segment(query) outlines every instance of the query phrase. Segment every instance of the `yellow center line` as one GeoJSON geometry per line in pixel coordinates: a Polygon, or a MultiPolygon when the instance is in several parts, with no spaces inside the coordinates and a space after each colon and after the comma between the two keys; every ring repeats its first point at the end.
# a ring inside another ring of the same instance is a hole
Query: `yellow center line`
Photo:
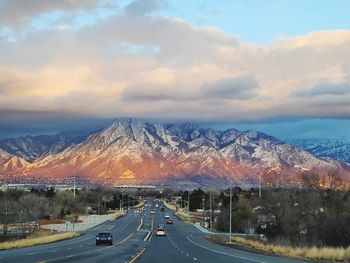
{"type": "Polygon", "coordinates": [[[132,237],[135,233],[136,232],[132,233],[124,239],[121,241],[115,244],[117,245],[114,246],[119,245],[125,242],[132,237]]]}
{"type": "Polygon", "coordinates": [[[143,254],[146,249],[147,248],[142,248],[135,257],[134,257],[128,262],[131,263],[132,263],[143,254]]]}
{"type": "Polygon", "coordinates": [[[60,257],[52,259],[40,261],[35,262],[38,263],[43,263],[50,262],[58,260],[71,258],[73,257],[91,253],[100,251],[113,248],[117,246],[122,244],[132,237],[135,233],[132,233],[124,239],[112,246],[111,246],[104,248],[96,249],[98,250],[88,251],[84,252],[75,254],[62,257],[60,257]]]}

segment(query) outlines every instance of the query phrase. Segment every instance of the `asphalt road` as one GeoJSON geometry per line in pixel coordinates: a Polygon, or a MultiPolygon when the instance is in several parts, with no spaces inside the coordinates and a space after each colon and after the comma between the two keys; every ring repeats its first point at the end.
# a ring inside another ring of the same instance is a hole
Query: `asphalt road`
{"type": "Polygon", "coordinates": [[[223,246],[213,243],[205,239],[203,234],[193,226],[186,224],[172,215],[170,210],[162,212],[154,207],[154,202],[151,202],[151,206],[144,211],[138,214],[131,211],[123,217],[113,221],[109,221],[88,231],[85,235],[77,238],[56,243],[6,251],[0,251],[0,262],[103,262],[134,262],[150,262],[154,263],[159,262],[165,263],[192,262],[224,262],[247,263],[300,263],[304,261],[287,259],[282,257],[264,255],[223,246]],[[95,235],[102,230],[110,230],[114,237],[114,242],[113,246],[95,246],[95,235]],[[167,235],[164,237],[155,236],[155,232],[159,223],[165,225],[167,235]],[[170,214],[174,221],[174,225],[167,225],[163,215],[170,214]],[[152,234],[147,242],[143,239],[152,228],[152,234]],[[157,211],[154,215],[150,214],[150,210],[157,211]],[[139,229],[141,218],[144,222],[139,229]]]}

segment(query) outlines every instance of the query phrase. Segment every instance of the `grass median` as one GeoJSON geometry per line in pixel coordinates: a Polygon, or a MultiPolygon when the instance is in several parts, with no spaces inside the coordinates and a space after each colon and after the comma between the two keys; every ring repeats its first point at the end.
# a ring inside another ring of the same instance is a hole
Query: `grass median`
{"type": "Polygon", "coordinates": [[[69,232],[65,233],[59,234],[48,235],[37,237],[23,239],[14,241],[4,242],[0,243],[0,250],[6,250],[11,249],[28,247],[36,245],[46,244],[73,238],[77,237],[81,234],[74,232],[69,232]]]}

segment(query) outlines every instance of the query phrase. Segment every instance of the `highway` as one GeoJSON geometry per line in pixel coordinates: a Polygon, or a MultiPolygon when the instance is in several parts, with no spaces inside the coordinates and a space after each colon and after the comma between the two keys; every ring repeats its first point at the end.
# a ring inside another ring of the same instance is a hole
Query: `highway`
{"type": "Polygon", "coordinates": [[[80,237],[73,239],[50,244],[31,247],[27,248],[4,251],[0,251],[0,262],[103,262],[165,262],[169,263],[174,262],[224,262],[247,263],[300,263],[305,261],[287,259],[282,257],[266,255],[241,250],[216,244],[206,240],[203,233],[193,226],[185,223],[173,216],[171,211],[166,209],[166,212],[161,212],[159,208],[155,208],[154,202],[149,201],[150,205],[146,210],[136,215],[132,209],[124,216],[116,220],[106,222],[90,230],[85,234],[80,237]],[[114,235],[114,242],[113,246],[95,246],[95,235],[102,230],[108,230],[114,235]],[[163,238],[154,234],[159,223],[165,225],[167,235],[163,238]],[[174,221],[174,225],[167,225],[163,215],[170,214],[174,221]],[[152,229],[152,231],[149,239],[145,241],[146,234],[152,229]],[[155,214],[150,214],[150,210],[155,210],[155,214]],[[142,218],[143,224],[140,224],[142,218]]]}

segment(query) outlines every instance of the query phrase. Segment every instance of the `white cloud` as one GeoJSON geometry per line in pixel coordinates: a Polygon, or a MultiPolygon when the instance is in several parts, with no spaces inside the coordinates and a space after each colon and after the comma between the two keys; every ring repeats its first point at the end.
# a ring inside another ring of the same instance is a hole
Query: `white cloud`
{"type": "MultiPolygon", "coordinates": [[[[58,29],[42,32],[31,32],[27,37],[16,42],[0,41],[0,108],[27,110],[42,110],[69,111],[86,114],[105,116],[130,116],[209,120],[252,119],[282,116],[350,116],[350,109],[342,101],[348,99],[347,86],[342,84],[350,73],[350,31],[329,31],[312,33],[307,35],[280,40],[269,46],[259,46],[240,41],[238,37],[210,27],[195,27],[185,21],[163,17],[145,15],[158,6],[151,5],[132,14],[128,12],[110,17],[76,31],[58,29]],[[339,83],[337,87],[319,88],[328,83],[339,83]],[[332,93],[332,97],[327,97],[328,103],[324,103],[324,97],[320,93],[332,93]],[[333,110],[336,103],[344,106],[338,106],[333,110]]],[[[27,17],[54,9],[57,7],[45,7],[45,10],[29,11],[18,17],[27,17]]],[[[67,4],[66,8],[77,8],[72,5],[67,4]]]]}

